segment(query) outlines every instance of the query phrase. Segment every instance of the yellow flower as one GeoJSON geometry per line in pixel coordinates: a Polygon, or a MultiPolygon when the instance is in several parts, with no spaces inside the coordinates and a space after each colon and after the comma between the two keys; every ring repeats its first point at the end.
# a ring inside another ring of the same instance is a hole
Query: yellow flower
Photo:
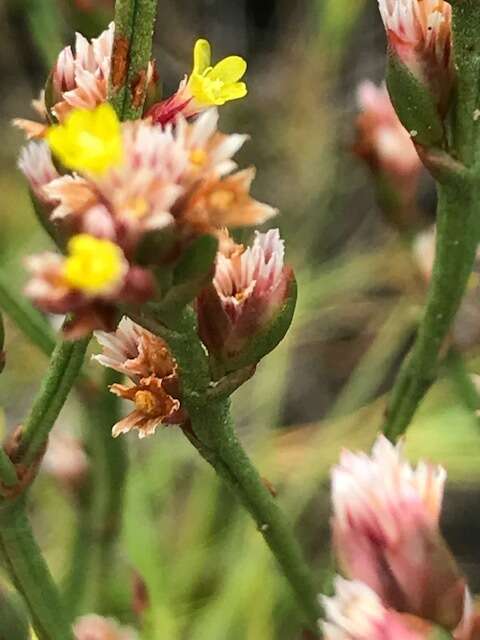
{"type": "Polygon", "coordinates": [[[211,48],[209,42],[204,39],[198,39],[194,48],[194,61],[193,70],[188,82],[189,89],[198,103],[205,106],[222,105],[227,101],[242,98],[247,94],[247,88],[245,82],[238,82],[245,74],[247,67],[246,61],[238,56],[230,56],[222,60],[212,67],[211,62],[211,48]]]}
{"type": "Polygon", "coordinates": [[[73,110],[66,118],[63,124],[50,127],[47,133],[47,140],[52,150],[66,167],[71,169],[99,174],[103,173],[112,166],[118,164],[122,158],[122,144],[120,123],[113,107],[107,103],[103,103],[94,110],[80,109],[73,110]]]}
{"type": "Polygon", "coordinates": [[[121,282],[126,270],[126,263],[121,249],[111,241],[96,238],[87,234],[80,234],[71,238],[68,244],[68,254],[63,269],[63,276],[68,284],[73,288],[78,289],[90,295],[110,293],[121,282]]]}

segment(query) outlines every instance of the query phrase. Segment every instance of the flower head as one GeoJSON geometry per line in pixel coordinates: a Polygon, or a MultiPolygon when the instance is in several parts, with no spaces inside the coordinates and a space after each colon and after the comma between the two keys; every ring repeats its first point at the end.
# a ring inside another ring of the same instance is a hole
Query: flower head
{"type": "Polygon", "coordinates": [[[120,123],[113,107],[105,102],[93,110],[79,109],[72,111],[66,118],[63,124],[50,127],[47,133],[47,140],[52,150],[67,168],[89,173],[101,174],[120,162],[122,158],[122,151],[120,123]]]}
{"type": "Polygon", "coordinates": [[[77,620],[73,627],[74,635],[76,640],[138,640],[138,634],[132,629],[128,627],[121,627],[115,620],[92,614],[81,617],[77,620]]]}
{"type": "Polygon", "coordinates": [[[452,77],[451,52],[451,5],[444,0],[378,0],[380,12],[385,26],[390,47],[394,52],[420,82],[426,84],[439,99],[439,102],[443,102],[450,89],[452,77]]]}
{"type": "Polygon", "coordinates": [[[289,288],[292,278],[292,271],[284,265],[284,244],[277,229],[273,229],[264,234],[257,232],[252,246],[246,249],[241,245],[235,245],[222,234],[213,283],[200,294],[197,303],[200,335],[211,353],[222,359],[229,359],[239,354],[254,337],[260,333],[281,310],[289,294],[289,288]]]}
{"type": "Polygon", "coordinates": [[[339,463],[332,471],[332,499],[334,513],[332,523],[334,547],[342,569],[349,578],[362,581],[374,590],[388,606],[435,622],[449,628],[454,628],[462,617],[465,583],[439,532],[439,518],[446,475],[444,469],[420,462],[415,471],[404,458],[399,444],[396,448],[381,435],[375,444],[371,456],[344,451],[339,463]]]}
{"type": "Polygon", "coordinates": [[[357,581],[348,581],[338,576],[335,580],[335,596],[330,598],[322,598],[325,610],[326,620],[322,625],[325,640],[387,640],[427,640],[431,637],[432,625],[421,620],[402,615],[386,607],[375,592],[366,585],[357,581]]]}
{"type": "Polygon", "coordinates": [[[136,428],[140,438],[153,434],[160,424],[179,424],[185,421],[186,416],[180,405],[179,396],[180,392],[175,363],[166,345],[162,340],[124,316],[114,333],[107,333],[101,331],[94,333],[104,352],[94,357],[100,364],[126,374],[131,378],[133,385],[113,384],[110,391],[118,396],[133,402],[135,407],[131,414],[113,426],[112,433],[115,437],[136,428]]]}

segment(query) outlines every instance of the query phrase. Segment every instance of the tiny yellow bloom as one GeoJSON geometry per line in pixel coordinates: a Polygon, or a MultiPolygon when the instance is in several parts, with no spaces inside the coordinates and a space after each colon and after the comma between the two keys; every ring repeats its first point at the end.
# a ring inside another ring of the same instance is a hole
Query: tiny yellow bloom
{"type": "Polygon", "coordinates": [[[122,143],[120,123],[113,107],[109,103],[104,103],[93,110],[81,109],[73,110],[66,118],[63,124],[50,127],[46,137],[53,152],[67,168],[80,171],[101,174],[122,160],[122,143]]]}
{"type": "Polygon", "coordinates": [[[120,248],[110,240],[99,239],[87,234],[80,234],[71,238],[67,247],[68,253],[63,270],[63,276],[68,284],[73,288],[78,289],[90,295],[110,293],[121,282],[126,270],[126,264],[124,256],[120,248]]]}
{"type": "Polygon", "coordinates": [[[246,61],[238,56],[229,56],[211,67],[211,48],[209,42],[204,39],[198,39],[194,48],[194,61],[192,73],[188,81],[188,85],[193,96],[199,104],[204,106],[223,105],[226,101],[242,98],[247,94],[247,88],[245,82],[238,82],[245,74],[247,67],[246,61]]]}

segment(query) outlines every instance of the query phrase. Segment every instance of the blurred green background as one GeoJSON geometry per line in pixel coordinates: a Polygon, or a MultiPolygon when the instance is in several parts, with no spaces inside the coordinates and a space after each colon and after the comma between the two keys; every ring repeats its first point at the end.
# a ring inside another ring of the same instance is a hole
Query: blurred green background
{"type": "MultiPolygon", "coordinates": [[[[426,292],[407,244],[381,219],[367,171],[351,153],[356,86],[364,77],[380,81],[384,64],[384,35],[374,0],[160,0],[154,51],[166,95],[175,89],[180,77],[190,69],[192,44],[199,35],[210,39],[216,59],[237,52],[249,60],[249,98],[221,109],[221,125],[224,130],[247,132],[252,138],[241,153],[241,163],[257,165],[256,196],[280,208],[278,221],[299,281],[299,304],[289,337],[260,366],[256,375],[235,395],[234,406],[240,436],[261,472],[277,489],[278,499],[293,521],[321,586],[328,584],[331,562],[328,550],[328,473],[342,446],[368,448],[381,424],[385,393],[412,340],[426,292]]],[[[56,578],[69,586],[77,614],[95,610],[142,627],[142,637],[157,640],[298,640],[305,638],[289,591],[253,524],[177,430],[171,427],[140,443],[132,433],[126,440],[130,462],[120,540],[100,573],[94,556],[80,569],[89,539],[82,529],[82,500],[44,472],[32,490],[31,509],[34,526],[56,578]],[[76,594],[72,574],[86,571],[86,592],[76,594]],[[141,613],[145,599],[138,594],[146,586],[151,606],[141,613]]],[[[14,284],[20,298],[25,276],[22,257],[49,245],[35,221],[25,184],[15,165],[23,136],[9,125],[12,117],[31,117],[30,100],[36,96],[61,46],[72,41],[75,29],[92,37],[107,25],[112,14],[109,0],[7,0],[0,5],[0,199],[1,205],[0,274],[14,284]]],[[[475,587],[478,566],[480,450],[480,426],[455,372],[448,369],[429,394],[408,437],[407,449],[414,459],[420,456],[445,464],[450,474],[444,519],[445,532],[475,587]]],[[[1,423],[4,431],[21,422],[44,371],[47,359],[7,320],[7,366],[0,378],[1,423]]],[[[78,395],[64,409],[57,428],[81,436],[90,417],[78,395]]],[[[479,371],[478,345],[472,344],[465,356],[469,371],[479,371]]],[[[435,197],[428,185],[422,203],[430,210],[435,197]]],[[[115,417],[106,415],[101,427],[107,435],[115,417]]],[[[91,375],[99,377],[98,367],[87,362],[91,375]]]]}

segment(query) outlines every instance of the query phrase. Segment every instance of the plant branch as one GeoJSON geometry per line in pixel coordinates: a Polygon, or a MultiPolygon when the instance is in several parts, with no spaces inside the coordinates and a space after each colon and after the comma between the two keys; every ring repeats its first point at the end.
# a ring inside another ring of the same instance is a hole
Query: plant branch
{"type": "Polygon", "coordinates": [[[78,376],[82,365],[90,337],[75,341],[62,341],[56,346],[51,358],[46,375],[24,426],[18,457],[26,465],[31,464],[40,453],[46,444],[50,432],[78,376]]]}
{"type": "Polygon", "coordinates": [[[40,640],[73,640],[73,636],[69,622],[64,613],[57,590],[54,584],[48,568],[34,539],[25,511],[25,506],[23,497],[14,501],[5,501],[0,506],[0,552],[5,562],[12,580],[24,599],[30,613],[35,630],[40,640]]]}
{"type": "Polygon", "coordinates": [[[477,190],[473,181],[459,180],[451,183],[439,186],[439,199],[437,219],[436,246],[435,262],[424,315],[420,325],[415,343],[401,369],[392,391],[383,432],[390,440],[395,440],[406,431],[419,403],[434,380],[437,372],[440,351],[461,302],[474,262],[480,229],[477,190]]]}
{"type": "Polygon", "coordinates": [[[182,389],[182,402],[191,420],[184,430],[188,438],[231,489],[256,522],[259,530],[283,571],[312,630],[318,632],[317,622],[321,615],[315,582],[289,524],[245,452],[235,434],[230,413],[229,399],[212,399],[207,390],[211,384],[208,357],[196,331],[196,320],[192,310],[188,308],[175,324],[176,330],[167,329],[150,317],[141,314],[134,316],[135,320],[164,339],[167,343],[179,366],[182,389]]]}

